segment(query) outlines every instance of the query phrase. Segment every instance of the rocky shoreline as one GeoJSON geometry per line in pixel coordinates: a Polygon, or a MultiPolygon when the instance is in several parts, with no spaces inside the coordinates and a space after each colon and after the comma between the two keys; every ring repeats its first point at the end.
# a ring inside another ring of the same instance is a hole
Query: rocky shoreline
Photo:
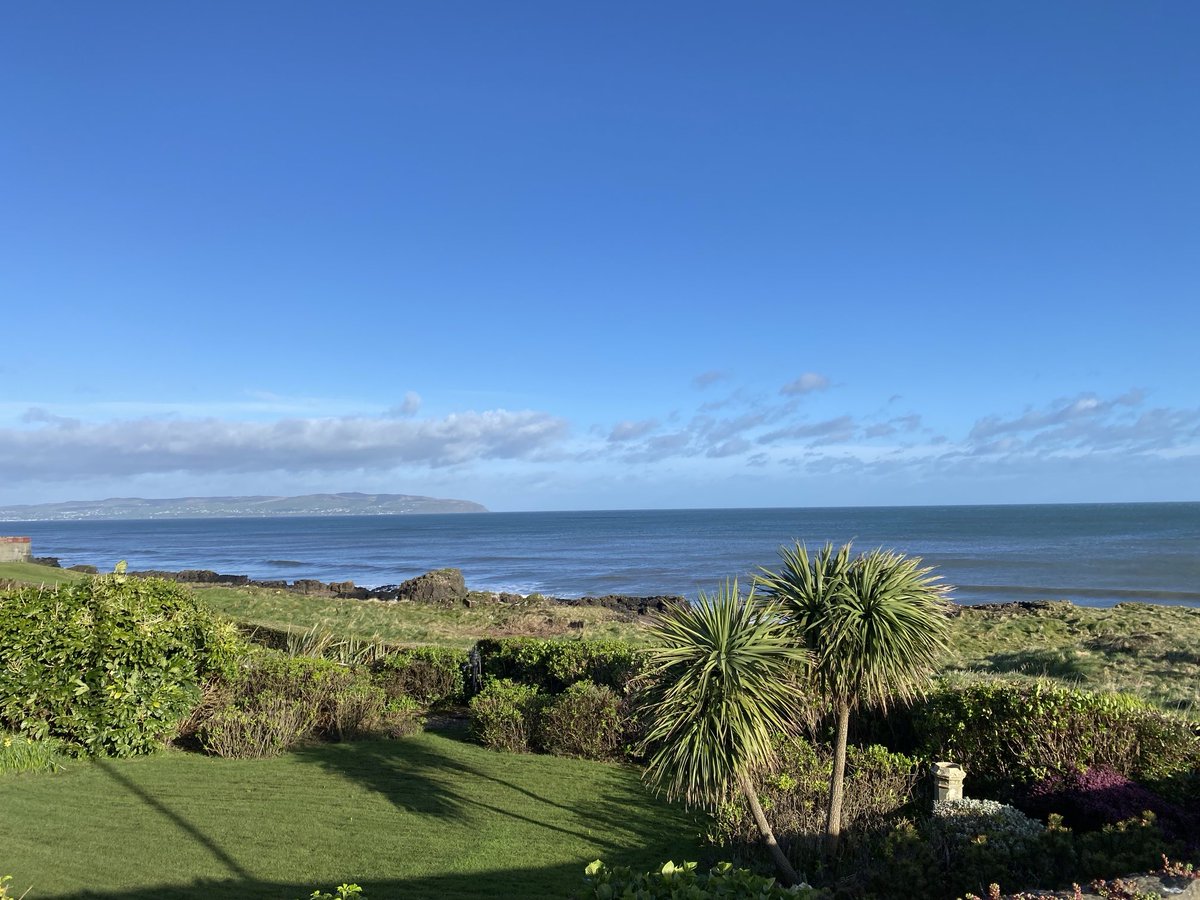
{"type": "MultiPolygon", "coordinates": [[[[353,581],[325,582],[313,579],[254,579],[245,575],[227,574],[205,569],[192,569],[176,571],[142,570],[128,573],[141,577],[157,577],[191,585],[246,587],[281,590],[312,597],[418,603],[431,605],[471,607],[490,604],[510,605],[536,603],[548,603],[574,607],[602,607],[622,613],[631,618],[664,611],[675,604],[688,602],[682,595],[639,596],[614,594],[600,596],[558,597],[540,594],[523,595],[509,592],[479,591],[467,587],[462,571],[454,567],[430,571],[398,584],[391,584],[370,588],[357,585],[353,581]]],[[[963,605],[950,603],[947,608],[949,616],[976,615],[1005,618],[1011,616],[1042,615],[1072,602],[1066,600],[1038,600],[963,605]]],[[[53,557],[34,557],[31,562],[57,568],[61,567],[58,559],[53,557]]],[[[95,575],[98,568],[88,565],[74,565],[68,569],[95,575]]]]}
{"type": "MultiPolygon", "coordinates": [[[[323,582],[313,579],[298,579],[290,582],[280,579],[253,579],[246,575],[226,574],[204,569],[193,569],[176,571],[144,570],[128,573],[140,577],[156,577],[188,584],[212,586],[253,587],[287,591],[307,596],[395,602],[409,602],[443,606],[473,606],[491,604],[514,604],[535,602],[552,603],[576,607],[603,607],[634,617],[665,611],[670,605],[687,602],[681,595],[636,596],[626,595],[589,596],[570,598],[470,590],[460,569],[445,568],[431,571],[398,584],[369,588],[357,585],[353,581],[323,582]]],[[[58,558],[42,557],[31,561],[52,567],[60,567],[58,558]]],[[[96,575],[95,566],[76,565],[69,569],[96,575]]]]}

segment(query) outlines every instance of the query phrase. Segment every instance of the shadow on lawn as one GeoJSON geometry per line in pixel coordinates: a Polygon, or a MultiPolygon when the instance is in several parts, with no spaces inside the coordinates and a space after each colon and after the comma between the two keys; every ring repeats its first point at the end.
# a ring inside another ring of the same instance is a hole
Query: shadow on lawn
{"type": "MultiPolygon", "coordinates": [[[[500,898],[555,898],[565,900],[583,885],[583,865],[561,865],[537,869],[495,870],[471,874],[451,874],[384,881],[359,879],[365,900],[496,900],[500,898]]],[[[210,900],[214,897],[227,897],[233,900],[306,900],[316,888],[333,892],[337,884],[303,884],[234,879],[224,880],[204,879],[188,884],[165,884],[160,886],[115,892],[83,892],[57,896],[54,900],[210,900]]]]}
{"type": "MultiPolygon", "coordinates": [[[[634,773],[616,770],[597,795],[575,804],[563,803],[532,786],[481,769],[420,740],[307,746],[293,751],[294,756],[341,778],[348,778],[386,797],[395,807],[418,815],[457,819],[468,827],[499,816],[585,841],[610,864],[650,868],[664,861],[657,856],[678,837],[677,851],[695,857],[696,824],[689,815],[662,806],[649,797],[634,773]]],[[[497,869],[472,873],[451,872],[386,880],[342,872],[326,884],[255,881],[211,839],[116,772],[106,769],[117,781],[210,850],[230,871],[231,877],[121,891],[87,891],[57,896],[57,900],[207,900],[213,896],[259,900],[306,900],[316,888],[331,892],[342,879],[362,885],[366,900],[435,900],[496,900],[500,898],[568,898],[583,886],[585,860],[540,867],[497,869]]],[[[329,860],[329,869],[337,870],[336,860],[329,860]]]]}
{"type": "MultiPolygon", "coordinates": [[[[634,774],[609,780],[601,793],[567,805],[545,794],[438,752],[436,748],[416,741],[366,742],[338,745],[315,745],[293,751],[294,755],[342,777],[349,778],[387,798],[395,807],[417,814],[455,818],[470,824],[478,812],[500,816],[591,843],[601,851],[627,854],[629,847],[661,842],[665,829],[681,837],[697,833],[696,818],[677,809],[669,809],[651,798],[634,774]],[[472,780],[500,787],[484,800],[469,790],[472,780]],[[620,836],[612,840],[602,835],[620,836]]],[[[461,736],[441,735],[444,740],[481,749],[461,736]]],[[[513,756],[514,765],[536,757],[513,756]]]]}
{"type": "MultiPolygon", "coordinates": [[[[313,745],[292,751],[295,757],[378,792],[398,808],[424,817],[456,819],[469,828],[498,816],[584,841],[610,864],[649,868],[662,862],[668,846],[695,859],[697,823],[692,816],[654,801],[641,785],[635,773],[616,769],[595,796],[566,804],[524,784],[481,769],[420,740],[313,745]]],[[[330,892],[343,880],[360,883],[368,900],[447,898],[482,900],[486,898],[568,898],[581,887],[586,860],[548,866],[491,870],[472,873],[450,872],[384,881],[342,873],[326,884],[257,881],[210,836],[105,761],[97,765],[121,787],[209,851],[229,873],[229,877],[117,891],[88,891],[55,895],[60,900],[204,900],[216,896],[257,900],[306,900],[316,888],[330,892]]],[[[469,743],[454,737],[442,738],[459,743],[469,743]]],[[[336,860],[329,860],[329,868],[337,870],[336,860]]]]}
{"type": "Polygon", "coordinates": [[[249,873],[217,843],[190,821],[160,801],[140,786],[121,773],[116,766],[102,758],[96,758],[94,762],[96,767],[107,775],[126,791],[139,799],[148,807],[167,819],[178,829],[206,848],[232,875],[246,879],[250,877],[249,873]]]}

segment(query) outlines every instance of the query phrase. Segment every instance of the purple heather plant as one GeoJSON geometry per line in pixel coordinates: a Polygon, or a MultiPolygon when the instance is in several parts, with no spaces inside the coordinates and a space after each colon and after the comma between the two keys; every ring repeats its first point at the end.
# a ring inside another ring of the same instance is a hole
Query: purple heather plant
{"type": "Polygon", "coordinates": [[[1035,784],[1027,790],[1018,805],[1028,813],[1044,819],[1051,813],[1059,813],[1068,827],[1081,831],[1091,831],[1139,816],[1145,811],[1153,812],[1160,827],[1170,836],[1178,833],[1185,823],[1185,813],[1180,807],[1163,799],[1143,786],[1108,767],[1094,767],[1089,769],[1063,775],[1052,775],[1035,784]]]}

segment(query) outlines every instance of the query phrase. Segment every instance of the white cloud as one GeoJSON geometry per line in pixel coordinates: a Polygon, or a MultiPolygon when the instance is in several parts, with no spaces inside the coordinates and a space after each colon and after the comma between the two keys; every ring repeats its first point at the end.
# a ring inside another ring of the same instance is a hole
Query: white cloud
{"type": "Polygon", "coordinates": [[[404,420],[355,416],[248,422],[211,418],[194,420],[136,419],[80,424],[50,422],[34,428],[0,428],[0,468],[8,478],[45,481],[166,472],[218,473],[378,470],[406,466],[437,468],[486,460],[533,459],[555,447],[566,436],[567,422],[543,412],[495,410],[454,414],[438,420],[404,420]]]}
{"type": "Polygon", "coordinates": [[[780,388],[780,394],[787,396],[796,396],[826,390],[830,384],[829,380],[826,376],[813,372],[806,372],[793,381],[780,388]]]}
{"type": "Polygon", "coordinates": [[[856,431],[856,424],[852,416],[844,415],[813,423],[801,423],[772,431],[758,437],[758,442],[763,444],[792,439],[807,439],[818,438],[824,441],[832,440],[841,441],[850,439],[856,431]]]}
{"type": "Polygon", "coordinates": [[[81,424],[78,419],[54,414],[40,407],[30,407],[20,417],[20,421],[25,424],[54,425],[65,429],[76,428],[81,424]]]}
{"type": "Polygon", "coordinates": [[[692,381],[694,387],[698,389],[702,390],[720,381],[726,380],[730,377],[728,372],[720,370],[709,370],[695,376],[692,381]]]}
{"type": "Polygon", "coordinates": [[[655,419],[648,419],[639,421],[632,421],[628,420],[620,422],[613,426],[608,437],[608,441],[614,443],[625,442],[639,438],[653,431],[659,427],[659,421],[655,419]]]}
{"type": "Polygon", "coordinates": [[[971,440],[982,440],[999,435],[1036,431],[1049,427],[1086,419],[1094,419],[1124,408],[1138,407],[1144,401],[1144,392],[1136,389],[1106,401],[1102,401],[1093,393],[1082,394],[1073,399],[1058,399],[1042,410],[1027,409],[1023,415],[1010,419],[1004,419],[996,415],[985,416],[976,422],[969,435],[971,440]]]}
{"type": "Polygon", "coordinates": [[[408,391],[405,394],[401,403],[390,408],[387,412],[388,416],[399,417],[409,417],[415,415],[420,408],[422,401],[420,395],[413,391],[408,391]]]}

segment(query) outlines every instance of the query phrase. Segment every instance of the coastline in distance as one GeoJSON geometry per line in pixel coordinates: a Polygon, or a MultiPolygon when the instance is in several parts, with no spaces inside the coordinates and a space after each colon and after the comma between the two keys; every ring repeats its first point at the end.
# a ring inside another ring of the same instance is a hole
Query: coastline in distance
{"type": "Polygon", "coordinates": [[[472,501],[401,494],[370,494],[354,492],[290,496],[245,496],[148,499],[140,498],[111,498],[94,501],[77,501],[0,507],[0,521],[57,521],[130,519],[331,516],[430,514],[486,512],[486,507],[472,501]]]}

